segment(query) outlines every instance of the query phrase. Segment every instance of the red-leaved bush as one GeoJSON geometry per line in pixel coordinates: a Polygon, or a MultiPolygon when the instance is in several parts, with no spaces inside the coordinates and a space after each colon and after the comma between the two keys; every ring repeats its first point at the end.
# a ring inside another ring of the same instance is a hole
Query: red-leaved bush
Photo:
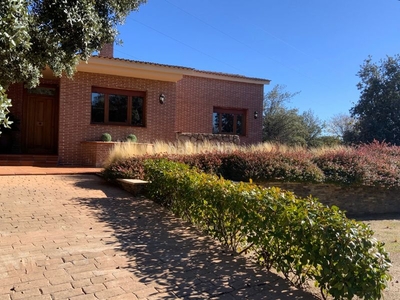
{"type": "Polygon", "coordinates": [[[165,158],[172,161],[184,163],[206,173],[215,174],[234,181],[247,181],[252,180],[258,182],[278,181],[295,182],[309,182],[318,183],[323,182],[350,185],[380,186],[389,188],[400,186],[400,147],[382,143],[375,142],[355,147],[340,148],[322,151],[309,151],[301,149],[294,151],[250,151],[238,150],[228,153],[215,152],[187,155],[175,155],[164,154],[140,156],[111,164],[103,172],[104,177],[109,179],[122,178],[144,178],[144,170],[143,161],[150,158],[165,158]]]}

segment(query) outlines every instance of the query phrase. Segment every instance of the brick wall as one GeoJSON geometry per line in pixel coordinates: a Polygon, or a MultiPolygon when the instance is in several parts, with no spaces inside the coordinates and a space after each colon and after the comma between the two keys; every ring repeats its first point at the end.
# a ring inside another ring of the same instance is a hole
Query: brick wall
{"type": "Polygon", "coordinates": [[[59,150],[60,164],[82,164],[81,149],[81,142],[99,140],[103,132],[107,132],[111,134],[113,141],[120,140],[124,140],[126,136],[132,133],[138,137],[138,141],[147,143],[159,140],[165,140],[170,141],[175,140],[175,131],[174,127],[175,117],[175,109],[176,87],[174,83],[158,81],[106,75],[95,74],[79,72],[75,75],[73,80],[62,77],[60,85],[60,107],[59,150]],[[146,112],[145,127],[118,126],[108,125],[90,124],[91,120],[91,92],[93,86],[107,88],[142,91],[146,91],[146,99],[145,108],[146,112]],[[161,93],[165,94],[166,100],[164,104],[160,104],[158,98],[161,93]]]}
{"type": "Polygon", "coordinates": [[[98,55],[104,57],[113,58],[114,56],[114,43],[108,43],[106,44],[105,44],[101,50],[100,50],[98,55]]]}
{"type": "Polygon", "coordinates": [[[356,186],[342,186],[330,184],[317,184],[295,183],[289,183],[273,182],[263,184],[263,186],[275,186],[292,192],[301,197],[307,197],[310,195],[319,199],[324,204],[330,206],[334,205],[345,211],[348,216],[360,216],[376,214],[396,214],[400,213],[400,189],[395,188],[389,189],[376,187],[356,186]]]}
{"type": "Polygon", "coordinates": [[[177,84],[177,109],[176,132],[183,132],[206,133],[212,133],[212,122],[213,106],[228,108],[247,108],[247,128],[245,136],[240,136],[241,143],[245,144],[258,143],[262,141],[262,121],[263,85],[204,78],[189,76],[185,76],[177,84]],[[254,112],[257,111],[259,116],[258,119],[254,119],[254,112]]]}

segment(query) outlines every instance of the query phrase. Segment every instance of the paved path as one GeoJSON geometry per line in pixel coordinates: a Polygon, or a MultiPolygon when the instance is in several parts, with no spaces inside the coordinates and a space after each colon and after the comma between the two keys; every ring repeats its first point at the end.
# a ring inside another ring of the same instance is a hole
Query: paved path
{"type": "Polygon", "coordinates": [[[290,289],[286,282],[274,275],[264,273],[241,257],[233,256],[223,251],[215,241],[203,236],[187,224],[177,219],[149,200],[139,197],[134,198],[126,192],[105,182],[96,175],[0,176],[0,299],[72,299],[76,300],[91,299],[305,299],[314,299],[310,294],[290,289]]]}

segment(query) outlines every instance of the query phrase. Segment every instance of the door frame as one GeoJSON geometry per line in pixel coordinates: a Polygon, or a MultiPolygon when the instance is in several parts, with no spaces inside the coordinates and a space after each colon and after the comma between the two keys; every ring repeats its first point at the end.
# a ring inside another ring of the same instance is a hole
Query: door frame
{"type": "MultiPolygon", "coordinates": [[[[54,148],[52,153],[47,153],[44,155],[53,154],[58,154],[58,148],[59,126],[59,108],[60,104],[59,97],[59,84],[41,84],[36,87],[39,88],[55,88],[55,94],[53,98],[54,100],[54,110],[52,115],[54,126],[55,126],[52,139],[54,143],[54,148]]],[[[28,126],[31,125],[27,123],[28,117],[28,105],[29,97],[30,93],[29,93],[27,88],[24,88],[23,93],[23,110],[21,124],[21,130],[22,128],[21,137],[21,146],[22,153],[28,153],[27,145],[28,143],[28,136],[27,138],[28,130],[28,126]]],[[[47,98],[52,96],[36,94],[38,96],[46,97],[47,98]]]]}

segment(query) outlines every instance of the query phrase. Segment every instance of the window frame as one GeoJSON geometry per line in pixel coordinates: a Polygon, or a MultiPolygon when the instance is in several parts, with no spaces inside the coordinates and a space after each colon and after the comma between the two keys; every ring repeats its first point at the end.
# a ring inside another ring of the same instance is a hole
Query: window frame
{"type": "Polygon", "coordinates": [[[91,90],[91,110],[90,123],[96,125],[114,125],[123,126],[142,127],[146,127],[146,105],[147,93],[144,91],[139,91],[119,89],[107,88],[93,86],[91,90]],[[119,95],[128,97],[127,106],[127,115],[126,122],[109,122],[109,111],[110,107],[109,98],[110,95],[119,95]],[[92,97],[93,93],[104,94],[104,118],[103,122],[93,122],[92,117],[92,97]],[[143,109],[142,116],[143,121],[141,125],[132,124],[132,107],[133,97],[143,97],[142,111],[143,109]]]}
{"type": "Polygon", "coordinates": [[[236,108],[235,108],[213,107],[213,126],[212,128],[213,134],[224,134],[233,135],[246,136],[247,134],[247,109],[237,108],[236,108]],[[221,115],[223,114],[230,114],[234,115],[233,126],[233,132],[222,132],[222,128],[221,115]],[[241,134],[237,134],[237,116],[242,114],[243,118],[243,129],[241,134]],[[214,133],[214,115],[215,113],[220,114],[218,125],[218,133],[214,133]]]}

